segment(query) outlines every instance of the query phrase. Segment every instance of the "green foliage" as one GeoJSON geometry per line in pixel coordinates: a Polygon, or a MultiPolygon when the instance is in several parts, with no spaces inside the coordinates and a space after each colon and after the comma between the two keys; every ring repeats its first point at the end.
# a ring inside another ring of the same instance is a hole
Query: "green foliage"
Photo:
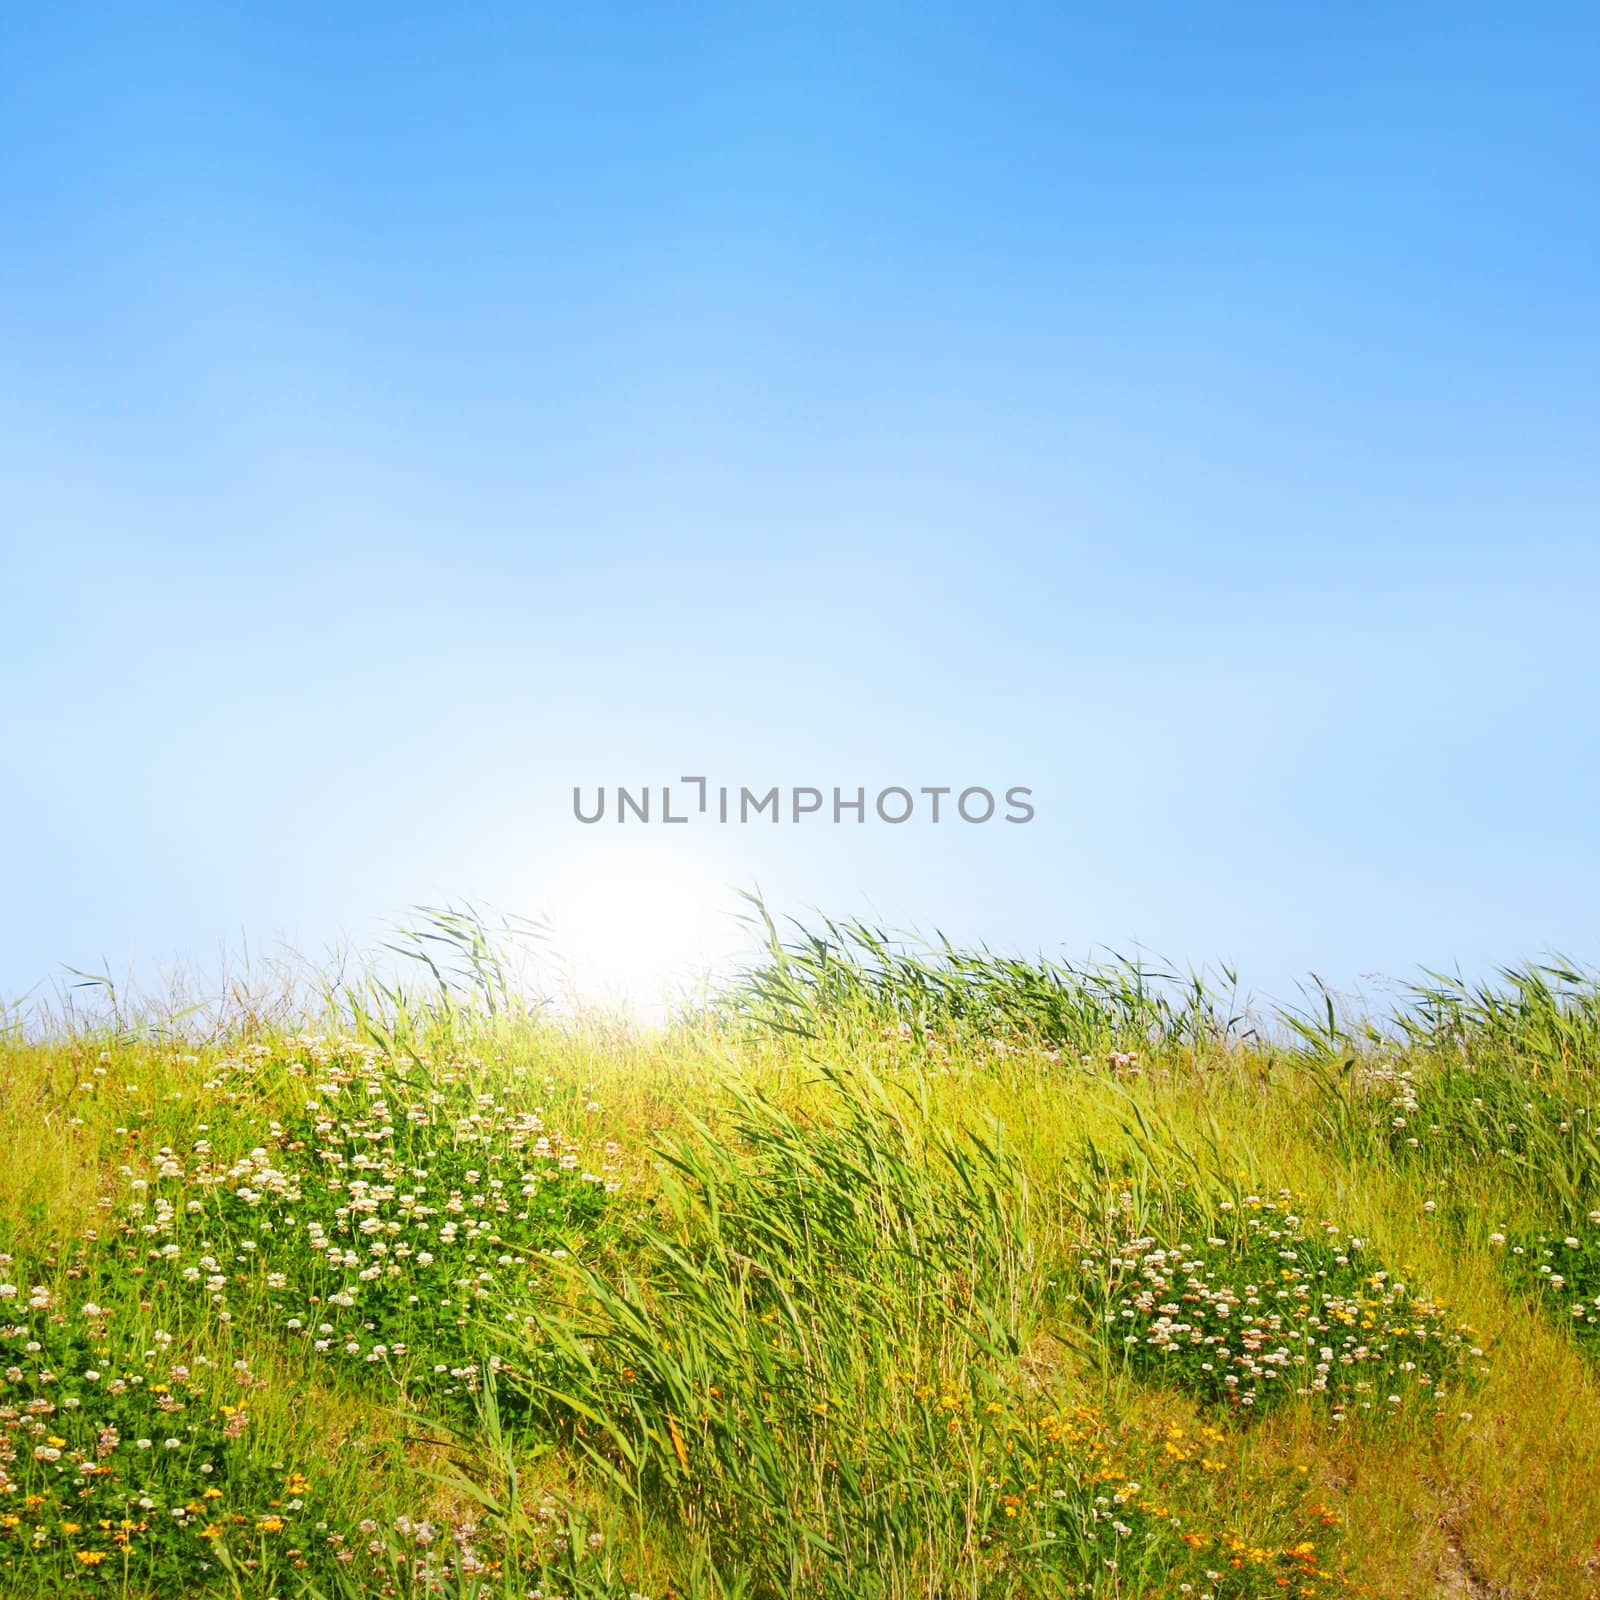
{"type": "Polygon", "coordinates": [[[1594,1084],[1572,1075],[1553,1083],[1493,1056],[1482,1064],[1450,1062],[1422,1067],[1387,1066],[1366,1070],[1363,1081],[1375,1143],[1405,1168],[1436,1174],[1447,1192],[1456,1180],[1493,1171],[1533,1214],[1552,1210],[1577,1216],[1600,1199],[1600,1104],[1575,1097],[1594,1093],[1594,1084]]]}
{"type": "Polygon", "coordinates": [[[1600,1211],[1595,1211],[1566,1233],[1520,1230],[1492,1236],[1492,1242],[1501,1253],[1501,1265],[1514,1290],[1531,1298],[1549,1317],[1568,1332],[1591,1360],[1600,1360],[1600,1211]]]}
{"type": "MultiPolygon", "coordinates": [[[[733,1085],[733,1112],[719,1130],[664,1142],[661,1215],[637,1234],[635,1262],[616,1276],[579,1262],[571,1268],[572,1307],[534,1313],[502,1371],[510,1375],[541,1364],[546,1376],[526,1381],[567,1438],[627,1502],[684,1530],[712,1571],[735,1572],[748,1596],[885,1597],[927,1593],[1109,1595],[1202,1574],[1219,1535],[1191,1533],[1113,1455],[1105,1426],[1090,1410],[1061,1408],[1029,1375],[1023,1356],[1036,1336],[1045,1283],[1030,1244],[1030,1192],[1020,1166],[995,1133],[935,1123],[917,1103],[901,1104],[871,1075],[824,1069],[832,1093],[815,1119],[800,1120],[755,1091],[733,1085]]],[[[1285,1566],[1308,1578],[1316,1562],[1239,1544],[1252,1555],[1223,1581],[1192,1590],[1220,1596],[1276,1593],[1285,1566]]],[[[1164,1465],[1204,1470],[1180,1449],[1164,1465]]]]}
{"type": "Polygon", "coordinates": [[[1106,1243],[1089,1243],[1078,1260],[1084,1303],[1095,1319],[1107,1354],[1143,1380],[1172,1387],[1207,1405],[1230,1407],[1256,1417],[1297,1400],[1325,1405],[1336,1422],[1355,1412],[1384,1413],[1426,1405],[1442,1415],[1458,1384],[1469,1382],[1481,1350],[1472,1346],[1470,1330],[1450,1326],[1442,1309],[1373,1261],[1365,1242],[1330,1223],[1307,1223],[1286,1192],[1274,1199],[1248,1195],[1199,1216],[1175,1214],[1157,1232],[1142,1231],[1130,1198],[1108,1208],[1106,1243]]]}
{"type": "Polygon", "coordinates": [[[206,1089],[215,1102],[188,1149],[141,1151],[136,1128],[122,1128],[124,1158],[101,1201],[102,1219],[64,1254],[48,1240],[0,1259],[0,1317],[21,1313],[0,1334],[0,1500],[22,1508],[0,1519],[0,1573],[33,1593],[113,1586],[126,1593],[275,1592],[287,1573],[369,1585],[381,1570],[396,1594],[436,1593],[435,1580],[471,1589],[504,1566],[487,1552],[505,1541],[502,1528],[438,1550],[425,1517],[401,1527],[320,1511],[311,1475],[285,1471],[281,1443],[256,1427],[256,1393],[274,1382],[228,1351],[241,1347],[329,1390],[364,1394],[370,1405],[474,1416],[489,1342],[482,1311],[492,1295],[516,1305],[536,1297],[550,1265],[570,1253],[607,1248],[611,1194],[620,1186],[616,1145],[566,1135],[534,1097],[556,1089],[503,1072],[490,1092],[473,1063],[418,1063],[402,1074],[371,1046],[307,1038],[249,1046],[212,1062],[206,1089]]]}
{"type": "Polygon", "coordinates": [[[931,1035],[1024,1040],[1093,1056],[1160,1046],[1195,1048],[1236,1036],[1245,1019],[1233,1009],[1234,975],[1225,971],[1226,991],[1214,994],[1203,974],[1180,977],[1118,956],[1098,966],[1004,957],[982,950],[962,950],[943,940],[922,954],[879,927],[824,919],[815,930],[797,925],[797,937],[784,943],[761,901],[753,899],[766,940],[766,958],[751,967],[726,999],[731,1012],[766,1027],[814,1038],[845,1025],[921,1039],[931,1035]]]}
{"type": "Polygon", "coordinates": [[[21,1289],[9,1282],[0,1287],[5,1310],[18,1318],[0,1326],[0,1580],[37,1594],[129,1589],[178,1594],[224,1578],[229,1560],[249,1561],[265,1581],[285,1570],[287,1549],[310,1533],[313,1514],[280,1463],[266,1464],[251,1440],[253,1375],[243,1362],[224,1368],[209,1358],[175,1359],[171,1335],[137,1323],[137,1307],[102,1307],[90,1299],[62,1300],[43,1285],[21,1289]]]}
{"type": "Polygon", "coordinates": [[[1569,1070],[1591,1075],[1600,1063],[1600,977],[1559,958],[1551,962],[1503,968],[1488,982],[1470,983],[1459,976],[1435,974],[1406,987],[1407,1003],[1395,1014],[1396,1029],[1415,1047],[1472,1061],[1481,1066],[1497,1061],[1514,1063],[1533,1072],[1551,1075],[1569,1070]]]}
{"type": "MultiPolygon", "coordinates": [[[[784,943],[768,922],[765,957],[721,1005],[656,1037],[545,1016],[519,977],[513,929],[466,908],[425,908],[390,941],[388,966],[327,985],[314,1021],[284,1026],[288,1001],[208,1010],[213,1039],[94,978],[51,1040],[0,1027],[0,1126],[12,1148],[0,1224],[0,1593],[292,1600],[684,1600],[1183,1595],[1212,1600],[1349,1593],[1340,1563],[1364,1557],[1403,1481],[1491,1483],[1495,1525],[1517,1514],[1518,1483],[1494,1476],[1499,1453],[1531,1431],[1471,1332],[1418,1287],[1437,1284],[1519,1352],[1541,1339],[1539,1372],[1580,1420],[1587,1401],[1550,1336],[1513,1308],[1527,1297],[1592,1355],[1600,1322],[1600,1155],[1591,1126],[1600,1020],[1593,982],[1566,965],[1521,969],[1483,987],[1430,979],[1388,1017],[1351,1016],[1323,989],[1263,1038],[1227,993],[1128,961],[1081,967],[936,946],[919,954],[874,927],[827,922],[784,943]],[[1319,1196],[1244,1194],[1242,1171],[1275,1172],[1319,1196]],[[1341,1517],[1318,1494],[1364,1510],[1361,1538],[1338,1548],[1341,1517]],[[1466,1407],[1493,1414],[1493,1445],[1479,1447],[1466,1407]]],[[[1586,1594],[1582,1555],[1565,1546],[1534,1574],[1552,1597],[1586,1594]]],[[[1382,1593],[1433,1593],[1434,1555],[1409,1575],[1382,1593]]],[[[1593,1499],[1570,1472],[1527,1493],[1593,1499]]],[[[1546,1435],[1565,1413],[1529,1395],[1546,1435]]],[[[1432,1525],[1410,1500],[1389,1527],[1432,1525]]]]}
{"type": "Polygon", "coordinates": [[[637,1256],[615,1277],[580,1262],[571,1267],[575,1307],[534,1312],[528,1334],[555,1347],[565,1369],[559,1380],[534,1386],[573,1441],[629,1499],[663,1509],[704,1538],[713,1568],[741,1549],[750,1594],[875,1594],[912,1564],[940,1559],[971,1565],[962,1554],[993,1515],[995,1495],[980,1464],[991,1446],[995,1364],[1015,1354],[1028,1330],[1037,1295],[1025,1236],[1027,1192],[1016,1162],[991,1140],[933,1128],[870,1079],[834,1076],[838,1116],[816,1126],[801,1122],[756,1092],[738,1089],[727,1127],[663,1143],[661,1216],[636,1234],[637,1256]]]}
{"type": "MultiPolygon", "coordinates": [[[[187,1152],[168,1147],[123,1164],[121,1198],[112,1200],[113,1237],[93,1252],[87,1269],[97,1286],[131,1273],[143,1280],[140,1291],[174,1333],[247,1321],[274,1331],[309,1364],[347,1368],[350,1377],[435,1404],[464,1397],[476,1381],[483,1345],[478,1313],[492,1295],[534,1296],[551,1261],[570,1250],[604,1247],[608,1190],[618,1187],[616,1147],[590,1146],[547,1124],[544,1109],[508,1083],[494,1093],[477,1093],[463,1071],[437,1067],[422,1086],[395,1073],[372,1051],[324,1045],[289,1066],[302,1098],[298,1110],[258,1122],[235,1111],[226,1148],[213,1143],[209,1123],[187,1152]]],[[[216,1082],[238,1085],[282,1066],[256,1051],[218,1063],[216,1082]]]]}

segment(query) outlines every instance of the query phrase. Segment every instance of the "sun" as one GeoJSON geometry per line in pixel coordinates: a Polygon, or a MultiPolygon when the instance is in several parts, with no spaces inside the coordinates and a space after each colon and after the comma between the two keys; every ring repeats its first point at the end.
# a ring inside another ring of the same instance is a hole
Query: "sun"
{"type": "Polygon", "coordinates": [[[573,850],[554,871],[544,898],[551,929],[551,945],[569,998],[580,1004],[622,1010],[640,1020],[659,1020],[674,1005],[701,993],[730,967],[747,942],[738,914],[741,905],[725,874],[705,857],[654,838],[595,840],[573,850]]]}

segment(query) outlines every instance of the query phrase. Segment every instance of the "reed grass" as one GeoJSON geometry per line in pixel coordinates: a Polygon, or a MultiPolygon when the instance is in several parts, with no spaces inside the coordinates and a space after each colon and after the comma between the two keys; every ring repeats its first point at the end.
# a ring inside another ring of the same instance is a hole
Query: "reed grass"
{"type": "Polygon", "coordinates": [[[781,934],[757,904],[757,957],[718,1002],[657,1031],[550,1011],[532,999],[512,955],[540,933],[454,906],[420,910],[378,965],[315,975],[241,974],[222,1000],[156,1005],[96,974],[54,1009],[8,1011],[0,1042],[0,1594],[270,1597],[834,1597],[1499,1595],[1575,1597],[1600,1593],[1600,1132],[1600,983],[1567,960],[1509,969],[1482,983],[1426,974],[1379,1012],[1351,1015],[1313,983],[1299,1009],[1254,1013],[1233,980],[1131,961],[1035,962],[833,921],[781,934]]]}

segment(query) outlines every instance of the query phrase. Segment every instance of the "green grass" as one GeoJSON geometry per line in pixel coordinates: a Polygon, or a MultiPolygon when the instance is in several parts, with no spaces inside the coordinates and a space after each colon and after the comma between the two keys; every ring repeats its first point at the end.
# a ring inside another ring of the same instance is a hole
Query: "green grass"
{"type": "Polygon", "coordinates": [[[1320,996],[1302,1014],[1251,1017],[1222,984],[1117,961],[1085,968],[900,944],[878,930],[834,923],[779,940],[718,1005],[655,1032],[545,1014],[521,997],[500,929],[446,907],[393,942],[418,975],[236,991],[227,1007],[158,1011],[92,983],[73,1014],[28,1018],[0,1038],[0,1594],[478,1599],[1079,1596],[1592,1595],[1600,1588],[1600,1153],[1589,1125],[1600,1066],[1600,1002],[1594,980],[1565,962],[1516,970],[1478,988],[1431,977],[1386,1015],[1346,1018],[1320,996]]]}

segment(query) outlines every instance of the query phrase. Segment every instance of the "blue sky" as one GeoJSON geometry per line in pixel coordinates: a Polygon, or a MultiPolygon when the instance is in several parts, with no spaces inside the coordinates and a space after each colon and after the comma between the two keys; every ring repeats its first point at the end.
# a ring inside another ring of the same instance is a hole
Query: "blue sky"
{"type": "Polygon", "coordinates": [[[861,912],[1011,949],[1147,948],[1180,961],[1232,961],[1269,994],[1312,968],[1338,981],[1458,963],[1471,972],[1553,948],[1598,958],[1600,599],[1600,215],[1593,203],[1600,17],[1591,7],[926,6],[14,8],[0,55],[0,447],[6,736],[0,747],[0,997],[73,966],[208,961],[222,943],[367,937],[409,902],[466,895],[583,921],[595,955],[637,902],[635,968],[683,954],[721,884],[759,882],[781,908],[861,912]],[[571,819],[572,784],[661,782],[704,771],[717,783],[1031,785],[1039,814],[1028,827],[583,829],[571,819]]]}

